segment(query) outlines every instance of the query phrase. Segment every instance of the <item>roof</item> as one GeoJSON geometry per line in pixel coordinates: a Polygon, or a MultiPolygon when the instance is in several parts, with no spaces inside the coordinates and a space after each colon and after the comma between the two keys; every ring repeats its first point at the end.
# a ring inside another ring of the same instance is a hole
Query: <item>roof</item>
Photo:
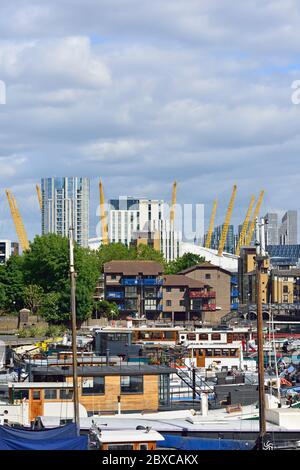
{"type": "Polygon", "coordinates": [[[274,275],[285,277],[300,277],[300,269],[296,269],[284,270],[273,269],[272,272],[273,276],[274,275]]]}
{"type": "MultiPolygon", "coordinates": [[[[116,366],[101,366],[97,367],[93,366],[81,366],[77,368],[79,378],[80,377],[113,376],[123,376],[152,375],[169,374],[174,373],[174,369],[166,366],[150,365],[141,363],[139,364],[135,364],[116,366]]],[[[72,367],[65,369],[58,367],[53,366],[49,367],[32,367],[32,375],[51,376],[55,375],[64,376],[72,376],[72,367]]]]}
{"type": "Polygon", "coordinates": [[[142,442],[163,441],[164,437],[156,431],[151,429],[149,430],[126,430],[126,432],[123,430],[111,430],[107,431],[105,430],[100,432],[99,439],[101,443],[118,443],[120,442],[125,443],[142,442]]]}
{"type": "Polygon", "coordinates": [[[162,264],[154,261],[125,260],[116,260],[104,263],[104,273],[108,274],[111,273],[121,273],[124,275],[136,275],[140,274],[147,275],[158,275],[163,273],[163,268],[162,264]]]}
{"type": "Polygon", "coordinates": [[[177,275],[165,275],[163,278],[163,286],[182,286],[192,288],[202,288],[202,289],[207,285],[202,282],[188,277],[181,274],[177,275]]]}
{"type": "Polygon", "coordinates": [[[210,269],[219,270],[224,272],[227,274],[231,275],[233,274],[229,271],[219,266],[217,266],[209,262],[205,261],[205,262],[194,265],[186,269],[179,272],[179,274],[184,274],[192,272],[192,271],[200,269],[201,270],[210,269]]]}

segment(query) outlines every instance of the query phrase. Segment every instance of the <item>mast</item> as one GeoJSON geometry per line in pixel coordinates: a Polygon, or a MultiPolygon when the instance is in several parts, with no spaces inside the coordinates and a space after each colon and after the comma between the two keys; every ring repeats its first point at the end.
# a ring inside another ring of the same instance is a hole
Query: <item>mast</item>
{"type": "Polygon", "coordinates": [[[80,433],[79,406],[78,384],[77,363],[77,343],[76,320],[76,275],[74,263],[74,238],[73,217],[69,231],[69,245],[70,267],[71,296],[71,314],[72,336],[73,369],[73,382],[74,404],[74,420],[78,437],[80,433]]]}
{"type": "Polygon", "coordinates": [[[258,354],[258,369],[259,391],[259,436],[258,443],[260,449],[263,449],[264,440],[266,435],[265,399],[264,376],[264,354],[263,347],[264,343],[263,334],[263,324],[262,301],[262,283],[261,276],[263,264],[266,258],[267,258],[264,249],[262,232],[264,229],[264,222],[261,226],[256,218],[256,255],[255,259],[256,263],[256,285],[257,307],[257,332],[258,354]]]}

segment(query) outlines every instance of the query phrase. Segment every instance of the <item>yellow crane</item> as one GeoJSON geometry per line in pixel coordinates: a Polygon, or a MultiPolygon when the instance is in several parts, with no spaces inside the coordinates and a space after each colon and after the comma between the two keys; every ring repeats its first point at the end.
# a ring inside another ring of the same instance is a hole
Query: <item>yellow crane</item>
{"type": "Polygon", "coordinates": [[[262,190],[258,199],[253,215],[251,221],[250,226],[247,233],[245,242],[245,246],[250,246],[253,235],[253,234],[255,227],[256,220],[259,214],[260,209],[264,195],[264,190],[262,190]]]}
{"type": "Polygon", "coordinates": [[[103,187],[103,186],[101,179],[99,184],[100,196],[100,216],[101,224],[102,244],[104,245],[108,245],[109,243],[108,232],[107,217],[105,209],[105,203],[103,187]]]}
{"type": "Polygon", "coordinates": [[[14,222],[19,242],[23,252],[24,251],[29,250],[29,243],[25,228],[19,210],[17,206],[16,200],[12,193],[8,190],[6,190],[6,194],[9,204],[12,218],[14,222]]]}
{"type": "Polygon", "coordinates": [[[177,184],[176,180],[173,184],[172,197],[172,205],[170,211],[170,220],[171,226],[174,225],[175,215],[176,198],[177,196],[177,184]]]}
{"type": "Polygon", "coordinates": [[[256,197],[252,196],[246,215],[242,228],[239,239],[236,249],[236,255],[239,256],[241,247],[242,246],[245,244],[245,239],[246,233],[248,228],[251,215],[255,200],[255,198],[256,197]]]}
{"type": "Polygon", "coordinates": [[[230,200],[226,215],[220,240],[218,251],[218,256],[222,256],[228,232],[230,222],[233,209],[237,190],[237,186],[235,185],[234,184],[232,194],[230,200]]]}
{"type": "Polygon", "coordinates": [[[40,208],[42,211],[42,198],[41,189],[39,185],[37,183],[36,188],[37,194],[40,208]]]}
{"type": "Polygon", "coordinates": [[[210,220],[209,229],[207,235],[205,246],[205,248],[210,248],[211,246],[211,240],[214,227],[214,223],[217,209],[217,199],[215,199],[213,206],[213,207],[210,220]]]}

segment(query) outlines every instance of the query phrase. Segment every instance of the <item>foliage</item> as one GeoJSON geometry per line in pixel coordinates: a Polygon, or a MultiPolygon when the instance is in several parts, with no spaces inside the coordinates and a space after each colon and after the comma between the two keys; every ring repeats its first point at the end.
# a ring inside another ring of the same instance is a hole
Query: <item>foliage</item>
{"type": "Polygon", "coordinates": [[[4,299],[4,305],[5,309],[11,312],[15,313],[24,307],[24,303],[23,299],[24,293],[24,284],[23,261],[23,257],[16,255],[12,255],[9,259],[4,267],[1,267],[0,274],[0,282],[4,287],[4,296],[2,302],[4,299]]]}
{"type": "Polygon", "coordinates": [[[120,313],[117,304],[113,302],[109,302],[105,300],[95,302],[94,307],[97,312],[101,317],[105,317],[109,319],[114,319],[118,318],[120,313]]]}
{"type": "Polygon", "coordinates": [[[60,325],[41,326],[35,325],[34,326],[24,327],[20,329],[18,333],[19,337],[26,338],[42,338],[46,337],[50,338],[59,337],[63,335],[66,330],[64,326],[60,325]]]}
{"type": "Polygon", "coordinates": [[[6,305],[6,297],[5,286],[4,284],[0,282],[0,310],[4,310],[6,305]]]}
{"type": "Polygon", "coordinates": [[[158,251],[151,247],[150,246],[141,244],[137,247],[133,246],[129,247],[121,243],[112,243],[108,245],[102,245],[98,250],[98,256],[100,263],[101,269],[105,263],[114,260],[150,260],[159,262],[164,264],[164,260],[163,256],[160,251],[158,251]]]}
{"type": "Polygon", "coordinates": [[[44,293],[43,288],[35,284],[30,284],[24,288],[24,304],[26,308],[30,309],[33,314],[35,314],[38,312],[39,308],[43,306],[44,298],[44,293]]]}
{"type": "Polygon", "coordinates": [[[191,253],[185,253],[183,256],[179,257],[175,260],[168,263],[165,269],[165,274],[176,274],[181,271],[188,268],[201,263],[205,262],[205,258],[195,254],[191,253]]]}

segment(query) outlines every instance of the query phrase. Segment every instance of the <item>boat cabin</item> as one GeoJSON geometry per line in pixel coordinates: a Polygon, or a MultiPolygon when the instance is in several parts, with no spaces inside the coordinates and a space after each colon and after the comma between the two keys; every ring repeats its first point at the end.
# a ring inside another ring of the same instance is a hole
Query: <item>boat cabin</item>
{"type": "MultiPolygon", "coordinates": [[[[234,368],[237,369],[243,369],[249,365],[244,362],[243,355],[242,346],[241,342],[234,342],[230,344],[226,343],[213,344],[211,343],[206,343],[190,344],[188,347],[189,357],[185,359],[185,364],[190,367],[191,366],[208,369],[218,369],[229,370],[234,368]]],[[[251,365],[255,362],[252,360],[251,365]]]]}
{"type": "MultiPolygon", "coordinates": [[[[171,368],[164,366],[153,366],[146,364],[130,364],[128,365],[92,367],[83,366],[78,368],[78,375],[79,401],[89,416],[108,412],[113,414],[124,411],[133,411],[137,412],[148,411],[157,411],[161,405],[168,406],[170,398],[170,375],[174,372],[171,368]]],[[[48,368],[40,367],[32,368],[31,375],[31,382],[14,383],[15,387],[9,392],[12,403],[16,398],[20,400],[24,399],[29,401],[30,422],[34,420],[37,416],[46,415],[48,410],[49,415],[56,416],[49,409],[55,405],[59,409],[65,403],[73,404],[73,387],[72,368],[62,368],[53,366],[48,368]]]]}
{"type": "Polygon", "coordinates": [[[97,436],[97,439],[99,443],[100,450],[107,450],[111,451],[120,450],[133,450],[137,451],[144,450],[155,450],[158,441],[164,441],[164,437],[158,432],[149,428],[142,430],[130,430],[111,431],[101,430],[97,436]]]}

